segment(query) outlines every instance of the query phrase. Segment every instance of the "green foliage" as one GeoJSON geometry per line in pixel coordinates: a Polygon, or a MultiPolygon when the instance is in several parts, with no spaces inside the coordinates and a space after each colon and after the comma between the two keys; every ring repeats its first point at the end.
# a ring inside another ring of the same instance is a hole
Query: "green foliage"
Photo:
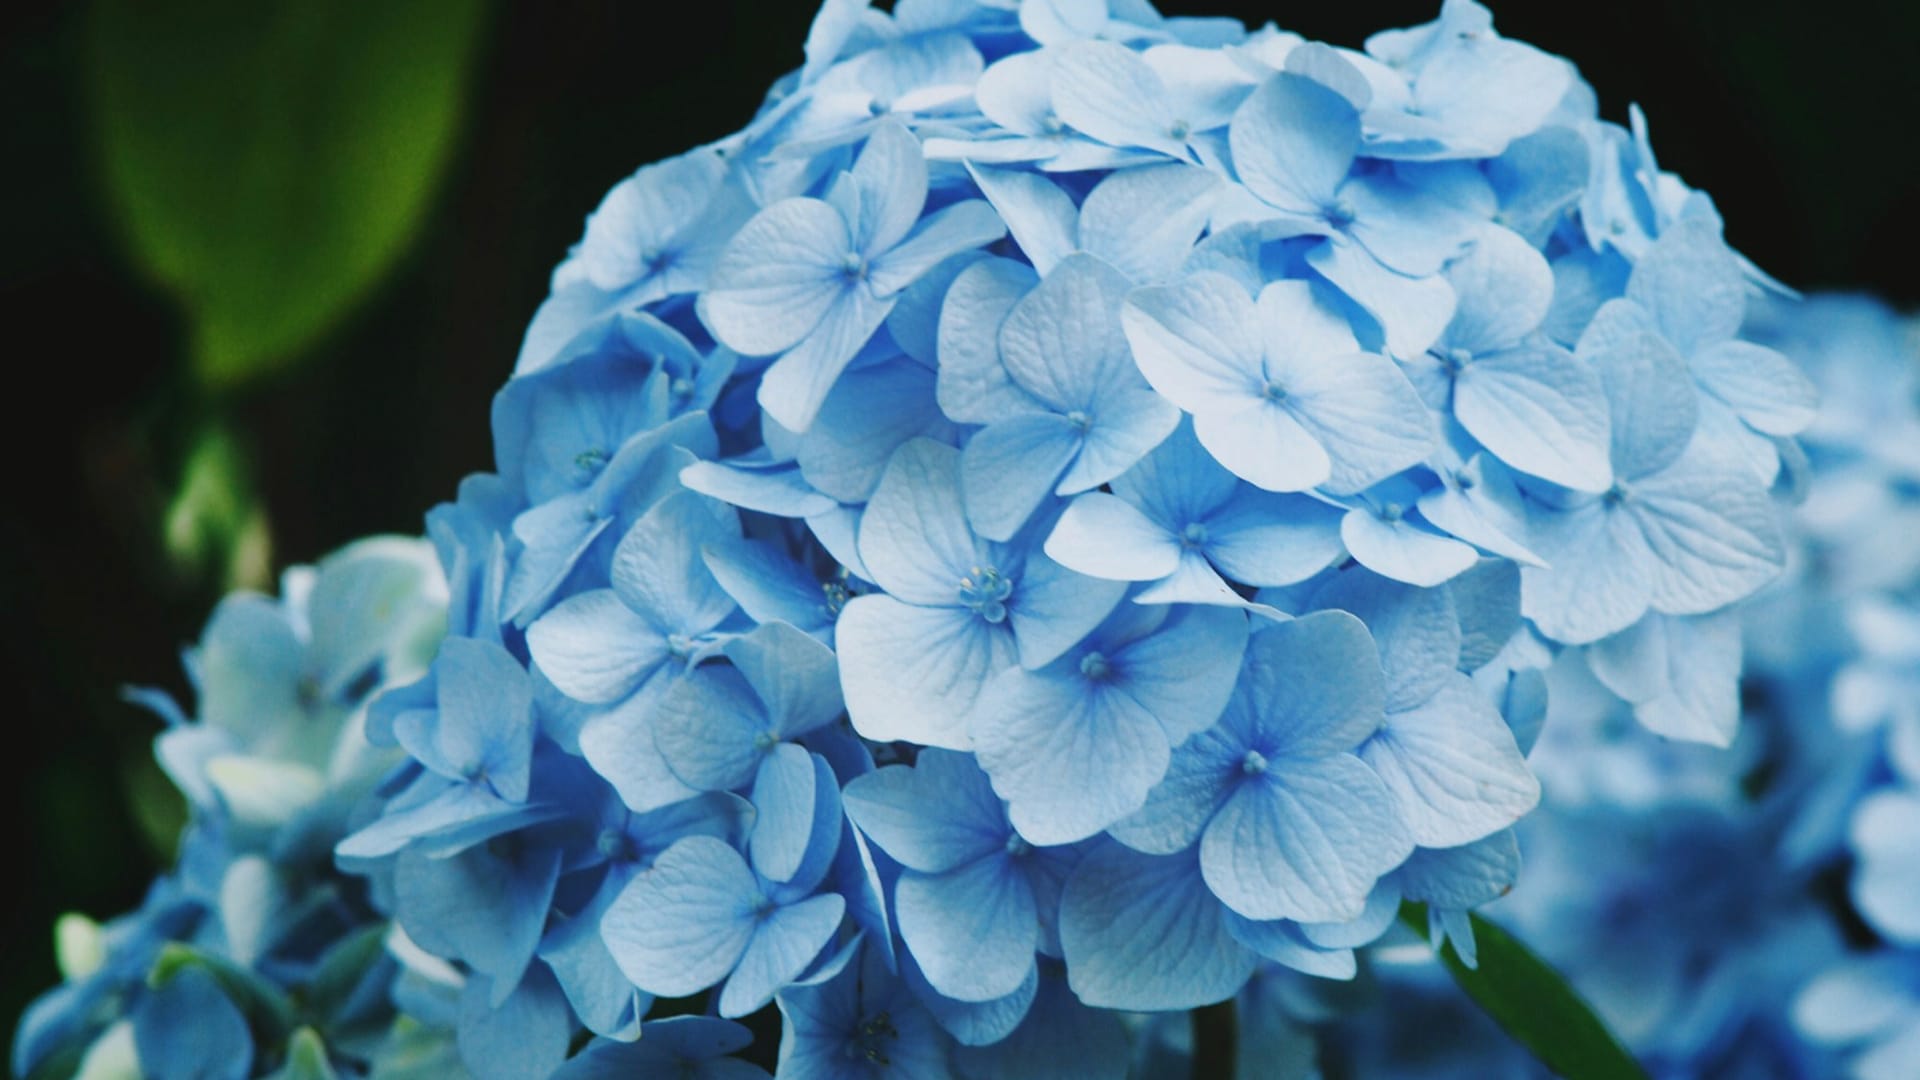
{"type": "Polygon", "coordinates": [[[194,372],[207,387],[224,388],[287,364],[361,300],[406,249],[450,160],[485,10],[478,0],[406,0],[377,4],[208,2],[184,5],[98,0],[89,26],[87,79],[105,184],[136,262],[182,304],[190,318],[194,372]]]}
{"type": "MultiPolygon", "coordinates": [[[[1478,964],[1474,969],[1464,965],[1449,942],[1442,948],[1440,957],[1460,987],[1509,1034],[1558,1075],[1571,1080],[1647,1080],[1647,1074],[1565,978],[1500,927],[1473,914],[1472,921],[1478,964]]],[[[1425,938],[1429,919],[1425,905],[1408,902],[1402,905],[1400,920],[1425,938]]]]}
{"type": "Polygon", "coordinates": [[[174,496],[165,511],[161,537],[167,554],[178,569],[191,575],[209,571],[226,587],[263,589],[271,582],[271,539],[265,509],[254,488],[244,449],[236,437],[224,427],[214,423],[200,430],[188,454],[174,496]]]}

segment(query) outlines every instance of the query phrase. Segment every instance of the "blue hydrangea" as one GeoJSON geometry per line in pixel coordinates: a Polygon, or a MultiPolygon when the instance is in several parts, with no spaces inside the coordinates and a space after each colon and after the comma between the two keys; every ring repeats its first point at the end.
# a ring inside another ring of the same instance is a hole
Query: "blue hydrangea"
{"type": "Polygon", "coordinates": [[[421,676],[374,702],[365,735],[390,766],[334,851],[394,920],[407,1001],[476,1076],[586,1075],[671,1064],[700,1075],[752,1075],[734,1019],[781,1014],[781,1076],[1116,1075],[1161,1044],[1151,1025],[1119,1014],[1267,1003],[1292,973],[1347,981],[1408,898],[1429,903],[1435,936],[1474,956],[1468,911],[1512,889],[1520,868],[1514,829],[1542,797],[1528,759],[1555,665],[1581,664],[1649,729],[1724,744],[1738,721],[1739,640],[1728,613],[1787,564],[1774,493],[1791,489],[1812,392],[1787,359],[1737,334],[1748,300],[1776,286],[1726,246],[1711,201],[1655,166],[1643,132],[1605,123],[1571,63],[1501,37],[1473,0],[1448,0],[1436,22],[1342,49],[1227,20],[1164,18],[1142,0],[868,3],[827,0],[791,73],[740,132],[620,182],[560,267],[492,413],[496,464],[427,518],[448,586],[448,640],[421,676]]]}
{"type": "Polygon", "coordinates": [[[30,1006],[14,1038],[14,1074],[261,1076],[292,1061],[324,1069],[330,1058],[400,1062],[408,1021],[397,1022],[388,990],[399,967],[382,946],[389,929],[365,883],[334,868],[333,847],[356,822],[383,778],[405,755],[372,745],[366,735],[370,700],[424,673],[444,632],[448,597],[430,546],[419,540],[375,537],[284,574],[280,597],[238,592],[222,601],[185,660],[195,699],[191,716],[160,690],[130,690],[129,698],[154,709],[168,724],[154,742],[158,761],[186,798],[190,815],[177,866],[154,884],[139,909],[102,924],[71,914],[59,926],[64,983],[30,1006]]]}

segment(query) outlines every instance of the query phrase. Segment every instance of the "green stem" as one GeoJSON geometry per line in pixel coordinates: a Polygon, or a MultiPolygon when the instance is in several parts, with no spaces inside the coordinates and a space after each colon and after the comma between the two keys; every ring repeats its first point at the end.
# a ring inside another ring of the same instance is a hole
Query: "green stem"
{"type": "Polygon", "coordinates": [[[1227,1080],[1236,1074],[1235,1061],[1238,1042],[1236,1004],[1232,998],[1191,1011],[1192,1035],[1192,1080],[1227,1080]]]}

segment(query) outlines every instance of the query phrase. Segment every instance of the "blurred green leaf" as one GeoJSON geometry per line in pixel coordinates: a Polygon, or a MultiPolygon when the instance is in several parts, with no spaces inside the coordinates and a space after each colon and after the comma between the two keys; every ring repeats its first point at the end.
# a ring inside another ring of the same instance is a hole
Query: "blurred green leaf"
{"type": "MultiPolygon", "coordinates": [[[[1458,985],[1497,1023],[1555,1073],[1570,1080],[1647,1080],[1647,1074],[1565,978],[1498,925],[1471,915],[1478,965],[1471,969],[1461,962],[1450,941],[1441,949],[1441,958],[1458,985]]],[[[1428,933],[1427,906],[1410,902],[1402,904],[1400,920],[1425,938],[1428,933]]]]}
{"type": "Polygon", "coordinates": [[[126,761],[121,770],[121,777],[139,837],[154,862],[163,865],[171,864],[177,856],[188,813],[185,799],[149,753],[126,761]]]}
{"type": "Polygon", "coordinates": [[[180,301],[190,316],[194,372],[209,387],[227,387],[288,363],[351,309],[408,247],[449,162],[485,12],[480,0],[397,0],[387,3],[258,3],[246,0],[169,4],[98,0],[90,24],[87,77],[106,186],[137,262],[180,301]]]}
{"type": "Polygon", "coordinates": [[[309,1027],[302,1027],[296,1031],[290,1040],[285,1064],[267,1080],[337,1080],[337,1074],[331,1066],[324,1043],[319,1034],[309,1027]]]}
{"type": "Polygon", "coordinates": [[[178,569],[188,573],[215,570],[224,587],[264,589],[271,584],[271,538],[264,507],[255,492],[246,456],[237,438],[222,425],[204,426],[194,441],[185,462],[176,492],[167,508],[162,526],[164,547],[178,569]]]}

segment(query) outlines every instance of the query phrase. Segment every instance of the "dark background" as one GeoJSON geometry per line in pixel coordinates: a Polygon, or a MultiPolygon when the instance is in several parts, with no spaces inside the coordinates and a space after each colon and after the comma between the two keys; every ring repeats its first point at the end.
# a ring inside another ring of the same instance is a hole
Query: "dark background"
{"type": "MultiPolygon", "coordinates": [[[[65,909],[105,917],[132,905],[169,853],[135,808],[167,803],[146,762],[155,722],[117,699],[128,682],[184,691],[177,651],[194,638],[220,588],[210,576],[183,573],[163,558],[157,525],[202,399],[189,390],[181,315],[131,268],[100,194],[79,71],[87,4],[14,3],[0,17],[4,233],[0,233],[0,492],[0,747],[0,836],[10,880],[0,893],[0,1027],[54,979],[50,922],[65,909]]],[[[812,6],[802,0],[698,0],[675,11],[702,24],[697,34],[667,31],[650,3],[606,1],[500,5],[492,10],[453,165],[415,245],[370,300],[320,342],[305,365],[227,398],[271,517],[276,570],[371,532],[412,532],[465,473],[490,465],[487,402],[510,368],[524,324],[545,292],[547,276],[606,187],[636,167],[740,127],[774,78],[797,64],[812,6]]],[[[1733,243],[1774,274],[1799,288],[1868,288],[1911,308],[1920,298],[1913,258],[1920,239],[1920,140],[1913,139],[1920,73],[1909,52],[1920,35],[1920,6],[1907,1],[1612,0],[1608,3],[1493,3],[1501,32],[1571,58],[1600,93],[1604,116],[1623,122],[1629,101],[1646,108],[1662,165],[1715,195],[1733,243]]],[[[1341,4],[1166,0],[1167,13],[1229,14],[1356,47],[1368,31],[1431,19],[1438,0],[1341,4]]]]}

